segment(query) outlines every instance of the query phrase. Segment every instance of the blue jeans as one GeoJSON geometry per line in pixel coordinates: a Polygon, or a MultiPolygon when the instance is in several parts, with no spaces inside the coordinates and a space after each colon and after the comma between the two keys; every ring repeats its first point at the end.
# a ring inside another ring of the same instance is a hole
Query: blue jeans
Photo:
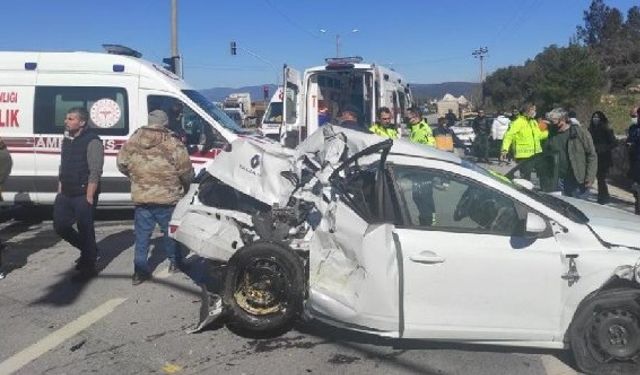
{"type": "Polygon", "coordinates": [[[140,272],[149,273],[148,254],[151,236],[157,223],[164,236],[163,237],[164,248],[168,259],[173,264],[177,264],[182,261],[181,254],[175,241],[169,237],[168,230],[168,225],[175,207],[163,205],[137,205],[135,208],[134,221],[135,242],[134,265],[135,272],[140,272]]]}

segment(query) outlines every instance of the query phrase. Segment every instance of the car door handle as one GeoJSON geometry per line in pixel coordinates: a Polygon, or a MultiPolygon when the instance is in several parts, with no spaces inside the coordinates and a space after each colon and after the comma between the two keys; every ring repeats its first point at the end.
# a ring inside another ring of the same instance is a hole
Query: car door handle
{"type": "Polygon", "coordinates": [[[446,260],[444,258],[439,256],[435,253],[431,251],[424,251],[420,253],[415,255],[412,255],[408,258],[412,261],[417,263],[432,264],[442,263],[446,260]]]}

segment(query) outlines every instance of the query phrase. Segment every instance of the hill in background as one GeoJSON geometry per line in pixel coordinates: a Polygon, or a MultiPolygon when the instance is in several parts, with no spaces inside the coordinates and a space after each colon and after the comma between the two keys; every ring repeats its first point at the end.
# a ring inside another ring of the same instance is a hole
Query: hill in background
{"type": "MultiPolygon", "coordinates": [[[[447,93],[457,96],[464,95],[467,99],[471,98],[473,91],[478,89],[479,83],[463,82],[446,82],[437,84],[409,84],[415,99],[416,98],[420,103],[426,99],[441,98],[447,93]]],[[[263,100],[263,85],[255,85],[236,88],[223,87],[200,90],[205,97],[212,101],[221,101],[227,96],[232,93],[245,92],[249,92],[253,101],[263,100]]],[[[268,101],[275,91],[276,85],[266,85],[270,88],[268,101]]]]}

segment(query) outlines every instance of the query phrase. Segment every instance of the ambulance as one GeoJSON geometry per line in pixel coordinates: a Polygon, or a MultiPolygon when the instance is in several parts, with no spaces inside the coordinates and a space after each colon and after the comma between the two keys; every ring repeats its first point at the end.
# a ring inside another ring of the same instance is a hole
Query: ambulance
{"type": "Polygon", "coordinates": [[[384,66],[363,62],[362,57],[325,58],[325,65],[318,66],[306,69],[303,74],[285,64],[283,75],[283,85],[284,91],[280,99],[282,117],[280,131],[281,142],[286,145],[295,146],[316,130],[324,120],[334,124],[338,123],[338,115],[342,109],[348,106],[357,109],[359,113],[359,124],[368,128],[376,119],[376,111],[382,107],[388,107],[394,116],[394,124],[404,130],[403,118],[405,110],[414,104],[408,82],[397,72],[384,66]]]}
{"type": "Polygon", "coordinates": [[[89,124],[104,142],[105,159],[101,185],[100,205],[131,205],[129,180],[116,169],[116,158],[119,150],[136,129],[148,123],[148,112],[157,109],[165,110],[170,118],[170,124],[185,142],[196,171],[237,138],[246,132],[207,99],[177,76],[160,65],[141,59],[141,54],[125,47],[110,45],[105,53],[87,52],[0,52],[0,135],[7,145],[13,159],[12,173],[3,187],[4,204],[19,203],[53,204],[57,191],[60,150],[64,135],[64,117],[71,107],[84,106],[90,114],[89,124]]]}
{"type": "MultiPolygon", "coordinates": [[[[260,130],[261,134],[265,136],[276,140],[280,140],[280,129],[282,125],[283,115],[283,105],[284,91],[281,85],[273,95],[262,118],[260,130]]],[[[296,109],[290,103],[289,107],[296,109]]]]}

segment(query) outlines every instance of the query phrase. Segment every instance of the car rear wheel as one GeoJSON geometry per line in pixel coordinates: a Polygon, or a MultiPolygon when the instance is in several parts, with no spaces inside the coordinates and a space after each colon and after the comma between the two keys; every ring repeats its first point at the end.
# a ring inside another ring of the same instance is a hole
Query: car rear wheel
{"type": "Polygon", "coordinates": [[[579,308],[570,329],[570,342],[578,367],[583,371],[590,374],[640,374],[640,290],[632,289],[613,289],[598,294],[584,301],[579,308]]]}
{"type": "Polygon", "coordinates": [[[236,332],[250,336],[273,336],[283,333],[289,329],[301,312],[305,287],[304,270],[301,259],[291,250],[280,244],[272,242],[256,242],[241,249],[230,259],[225,280],[223,299],[231,314],[229,324],[236,332]]]}

